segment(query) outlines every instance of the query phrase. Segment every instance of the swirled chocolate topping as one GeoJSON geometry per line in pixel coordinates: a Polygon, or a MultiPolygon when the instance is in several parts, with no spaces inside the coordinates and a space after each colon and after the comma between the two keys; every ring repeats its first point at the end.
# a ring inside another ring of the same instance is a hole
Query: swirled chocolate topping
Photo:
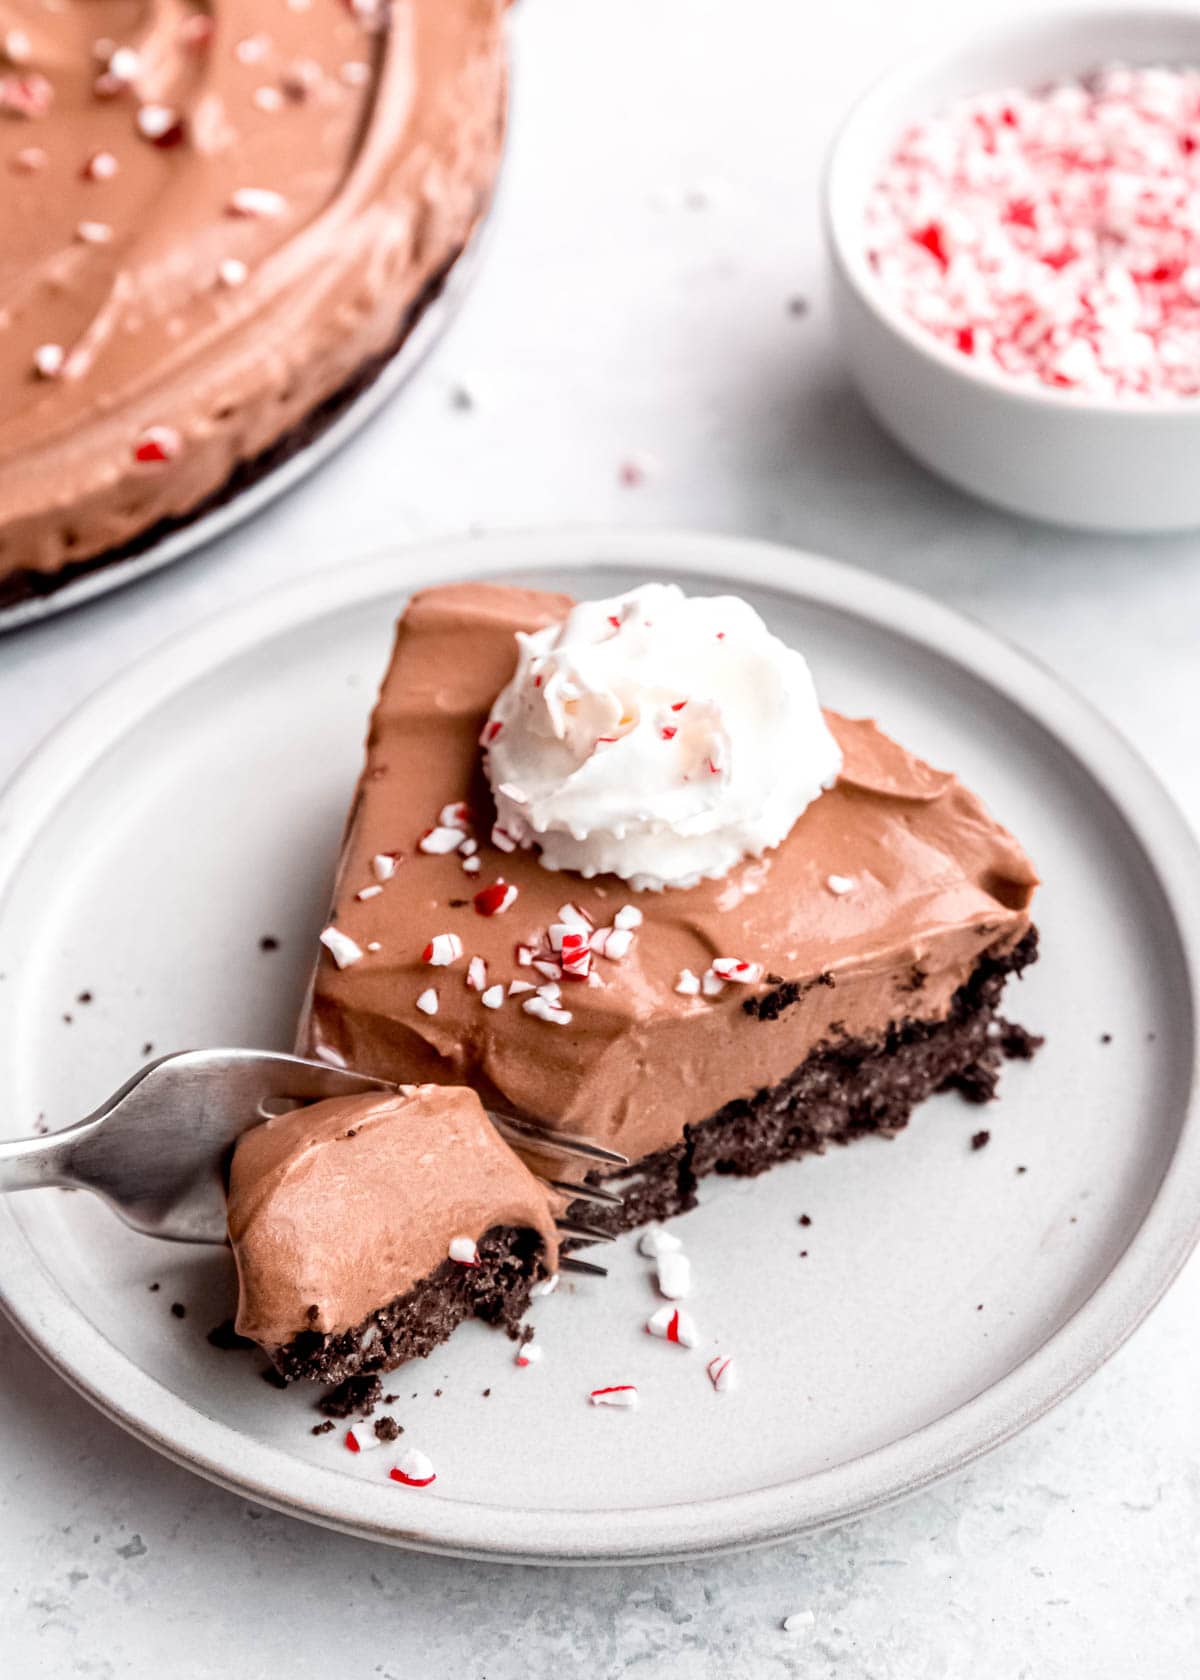
{"type": "Polygon", "coordinates": [[[516,634],[559,622],[572,605],[567,597],[483,584],[463,584],[424,591],[408,605],[372,723],[367,755],[341,859],[332,914],[301,1034],[301,1048],[385,1077],[472,1084],[490,1105],[597,1137],[636,1159],[677,1142],[686,1126],[782,1080],[821,1043],[880,1038],[899,1021],[942,1019],[982,955],[1010,951],[1027,931],[1036,873],[1018,844],[954,776],[927,766],[867,721],[825,714],[842,755],[842,773],[801,814],[781,844],[693,887],[638,892],[615,877],[552,871],[498,830],[479,745],[491,705],[517,668],[516,634]]]}
{"type": "Polygon", "coordinates": [[[10,574],[51,573],[127,544],[162,520],[181,518],[219,493],[239,469],[303,426],[322,404],[392,346],[412,305],[462,248],[489,195],[500,152],[505,80],[502,0],[107,0],[55,6],[28,1],[6,7],[0,34],[0,174],[5,195],[0,260],[0,582],[10,574]]]}

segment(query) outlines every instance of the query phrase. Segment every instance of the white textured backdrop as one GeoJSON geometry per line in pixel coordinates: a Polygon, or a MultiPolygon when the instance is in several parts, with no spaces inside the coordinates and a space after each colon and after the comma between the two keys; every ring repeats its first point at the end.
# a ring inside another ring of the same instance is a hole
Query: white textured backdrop
{"type": "MultiPolygon", "coordinates": [[[[516,110],[509,166],[487,264],[461,318],[410,392],[317,479],[219,548],[91,608],[0,642],[0,777],[97,684],[175,630],[285,579],[409,535],[561,520],[690,525],[775,537],[836,555],[929,590],[1023,644],[1090,696],[1156,765],[1194,821],[1200,808],[1199,537],[1146,542],[1054,534],[981,509],[912,466],[867,420],[840,372],[825,310],[815,193],[832,125],[858,87],[916,41],[1021,10],[1010,0],[837,0],[523,0],[516,13],[516,110]],[[637,488],[620,483],[621,462],[647,456],[651,470],[637,488]],[[460,384],[476,397],[469,411],[451,401],[460,384]]],[[[530,1676],[894,1677],[898,1680],[1177,1680],[1196,1671],[1200,1641],[1200,1267],[1195,1262],[1151,1321],[1082,1394],[970,1473],[896,1510],[801,1544],[721,1562],[620,1571],[539,1572],[420,1559],[321,1532],[211,1489],[122,1435],[54,1379],[7,1329],[0,1330],[0,1662],[3,1677],[350,1677],[354,1680],[526,1680],[530,1676]],[[785,1636],[781,1617],[811,1609],[811,1628],[785,1636]]]]}

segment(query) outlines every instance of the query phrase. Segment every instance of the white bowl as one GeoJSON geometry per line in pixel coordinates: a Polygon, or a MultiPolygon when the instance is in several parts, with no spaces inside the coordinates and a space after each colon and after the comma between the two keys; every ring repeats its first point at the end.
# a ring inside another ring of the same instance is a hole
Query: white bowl
{"type": "Polygon", "coordinates": [[[1149,11],[1089,8],[1015,23],[903,66],[887,75],[853,109],[834,142],[825,177],[825,214],[837,326],[852,376],[873,413],[908,451],[954,484],[1007,509],[1044,520],[1097,530],[1168,531],[1200,525],[1200,399],[1104,399],[1043,387],[1024,387],[974,366],[909,319],[876,279],[867,263],[863,222],[866,199],[895,141],[904,126],[962,96],[1086,73],[1107,62],[1200,64],[1200,10],[1165,9],[1149,11]]]}

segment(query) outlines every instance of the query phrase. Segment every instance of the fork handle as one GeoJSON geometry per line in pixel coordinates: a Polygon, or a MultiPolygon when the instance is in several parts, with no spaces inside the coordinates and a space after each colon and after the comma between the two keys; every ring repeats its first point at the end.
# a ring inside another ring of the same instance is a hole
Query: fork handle
{"type": "Polygon", "coordinates": [[[0,1140],[0,1193],[38,1187],[71,1185],[78,1182],[70,1164],[77,1129],[73,1127],[63,1132],[12,1140],[0,1140]]]}

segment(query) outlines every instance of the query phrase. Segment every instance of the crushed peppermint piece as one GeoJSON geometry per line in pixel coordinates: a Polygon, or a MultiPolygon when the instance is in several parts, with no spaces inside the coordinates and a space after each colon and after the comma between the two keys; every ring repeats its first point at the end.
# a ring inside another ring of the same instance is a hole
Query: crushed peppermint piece
{"type": "Polygon", "coordinates": [[[158,465],[168,463],[178,455],[182,447],[181,435],[174,428],[163,425],[153,425],[144,429],[135,441],[133,449],[134,458],[137,463],[147,465],[158,465]]]}
{"type": "Polygon", "coordinates": [[[443,855],[458,851],[463,839],[463,831],[457,827],[438,825],[426,831],[418,840],[418,849],[423,853],[430,855],[443,855]]]}
{"type": "Polygon", "coordinates": [[[529,982],[517,979],[513,979],[509,984],[507,996],[511,997],[531,992],[535,990],[534,986],[529,982]]]}
{"type": "Polygon", "coordinates": [[[235,55],[239,62],[246,66],[261,63],[266,57],[270,48],[270,39],[262,33],[241,38],[235,45],[235,55]]]}
{"type": "Polygon", "coordinates": [[[613,927],[619,930],[635,930],[642,925],[644,918],[643,912],[634,905],[626,904],[619,909],[613,918],[613,927]]]}
{"type": "Polygon", "coordinates": [[[719,1393],[730,1392],[738,1387],[738,1373],[731,1356],[717,1356],[708,1362],[706,1369],[714,1390],[719,1393]]]}
{"type": "Polygon", "coordinates": [[[491,719],[485,724],[479,739],[479,745],[486,747],[496,739],[503,729],[503,721],[491,719]]]}
{"type": "Polygon", "coordinates": [[[517,842],[509,832],[497,823],[492,826],[491,839],[493,846],[506,853],[513,853],[517,848],[517,842]]]}
{"type": "Polygon", "coordinates": [[[674,990],[681,995],[688,996],[694,996],[699,994],[701,986],[700,978],[688,968],[680,971],[675,984],[674,990]]]}
{"type": "Polygon", "coordinates": [[[436,1480],[436,1472],[430,1459],[417,1449],[410,1447],[399,1455],[389,1473],[391,1479],[404,1485],[415,1487],[426,1487],[436,1480]]]}
{"type": "Polygon", "coordinates": [[[589,1398],[591,1405],[631,1409],[637,1408],[638,1402],[638,1391],[635,1385],[627,1384],[620,1384],[590,1390],[589,1398]]]}
{"type": "Polygon", "coordinates": [[[555,1005],[548,1000],[535,994],[524,1001],[522,1007],[525,1012],[547,1023],[562,1026],[569,1025],[573,1018],[572,1013],[555,1005]]]}
{"type": "Polygon", "coordinates": [[[468,988],[483,993],[487,987],[487,969],[485,960],[476,954],[469,960],[465,982],[468,988]]]}
{"type": "Polygon", "coordinates": [[[461,866],[464,873],[474,876],[480,873],[481,869],[481,860],[476,856],[469,855],[464,858],[461,866]]]}
{"type": "Polygon", "coordinates": [[[811,1609],[788,1614],[782,1621],[782,1631],[789,1633],[793,1633],[805,1630],[815,1625],[815,1614],[811,1609]]]}
{"type": "Polygon", "coordinates": [[[463,800],[445,804],[439,813],[437,827],[457,828],[464,833],[468,833],[471,827],[471,819],[469,806],[463,800]]]}
{"type": "Polygon", "coordinates": [[[438,994],[435,988],[427,988],[416,998],[416,1007],[424,1013],[431,1016],[437,1015],[439,1004],[438,994]]]}
{"type": "Polygon", "coordinates": [[[656,1257],[656,1280],[659,1293],[670,1300],[683,1299],[691,1290],[691,1263],[681,1249],[671,1250],[661,1250],[656,1257]]]}
{"type": "Polygon", "coordinates": [[[54,379],[61,373],[65,359],[65,352],[62,346],[56,343],[46,343],[37,347],[33,356],[34,366],[39,376],[44,379],[54,379]]]}
{"type": "Polygon", "coordinates": [[[487,918],[506,912],[518,899],[518,890],[516,886],[499,879],[488,886],[481,889],[474,895],[473,904],[477,913],[487,918]]]}
{"type": "Polygon", "coordinates": [[[35,173],[45,168],[49,161],[49,154],[41,147],[32,146],[19,149],[14,155],[11,161],[13,168],[24,173],[35,173]]]}
{"type": "Polygon", "coordinates": [[[425,946],[422,953],[422,961],[431,966],[449,966],[462,957],[464,949],[460,937],[453,933],[435,935],[425,946]]]}
{"type": "Polygon", "coordinates": [[[562,965],[564,977],[579,981],[589,981],[592,976],[592,952],[582,936],[578,935],[578,944],[565,945],[562,954],[562,965]]]}
{"type": "Polygon", "coordinates": [[[366,901],[378,896],[382,893],[382,885],[375,883],[364,887],[358,890],[355,895],[356,899],[360,901],[366,901]]]}
{"type": "Polygon", "coordinates": [[[84,178],[99,181],[106,181],[115,177],[119,170],[119,164],[115,155],[109,151],[100,150],[91,154],[84,164],[82,170],[84,178]]]}
{"type": "Polygon", "coordinates": [[[555,1005],[559,1004],[561,997],[561,987],[558,981],[552,981],[536,988],[538,996],[555,1005]]]}
{"type": "Polygon", "coordinates": [[[364,953],[361,947],[349,936],[331,924],[319,935],[320,941],[329,952],[338,969],[345,969],[361,959],[364,953]]]}
{"type": "Polygon", "coordinates": [[[76,236],[82,244],[98,245],[110,243],[113,236],[113,230],[110,224],[93,220],[82,220],[77,224],[76,236]]]}
{"type": "Polygon", "coordinates": [[[563,976],[562,964],[542,958],[533,958],[530,966],[546,978],[552,980],[560,980],[563,976]]]}
{"type": "Polygon", "coordinates": [[[401,854],[393,852],[375,854],[371,861],[372,872],[378,882],[385,883],[393,877],[401,860],[401,854]]]}
{"type": "Polygon", "coordinates": [[[855,882],[853,878],[831,873],[826,879],[826,886],[829,891],[836,896],[843,896],[854,890],[855,882]]]}
{"type": "Polygon", "coordinates": [[[139,107],[136,118],[136,125],[140,136],[163,148],[179,143],[183,137],[183,125],[180,116],[173,108],[161,104],[149,103],[139,107]]]}
{"type": "Polygon", "coordinates": [[[217,273],[221,284],[231,290],[241,286],[247,280],[249,271],[246,263],[235,257],[226,257],[218,263],[217,273]]]}
{"type": "Polygon", "coordinates": [[[659,1225],[651,1225],[641,1235],[638,1242],[639,1252],[646,1257],[656,1259],[664,1254],[679,1252],[683,1246],[681,1238],[659,1225]]]}
{"type": "Polygon", "coordinates": [[[265,83],[255,89],[252,98],[255,107],[261,111],[268,114],[276,112],[283,108],[285,101],[284,95],[279,88],[265,83]]]}
{"type": "Polygon", "coordinates": [[[646,1332],[652,1336],[688,1348],[697,1346],[700,1339],[696,1324],[684,1310],[676,1307],[665,1306],[658,1309],[650,1316],[645,1325],[646,1332]]]}
{"type": "Polygon", "coordinates": [[[114,48],[107,61],[107,73],[119,83],[133,83],[141,73],[142,65],[140,54],[133,48],[127,46],[114,48]]]}
{"type": "Polygon", "coordinates": [[[717,977],[723,980],[741,983],[754,983],[762,979],[763,969],[761,964],[749,962],[735,957],[720,957],[713,960],[711,970],[717,977]]]}
{"type": "Polygon", "coordinates": [[[3,38],[3,54],[10,64],[21,66],[27,64],[32,57],[32,44],[26,31],[16,28],[10,28],[5,31],[3,38]]]}
{"type": "Polygon", "coordinates": [[[365,948],[368,953],[375,953],[382,949],[381,941],[376,940],[368,942],[365,948]]]}
{"type": "Polygon", "coordinates": [[[448,1255],[451,1260],[464,1266],[475,1267],[479,1265],[477,1245],[474,1239],[460,1235],[451,1239],[448,1248],[448,1255]]]}
{"type": "Polygon", "coordinates": [[[41,117],[49,111],[53,103],[54,93],[53,86],[45,76],[37,72],[28,72],[21,74],[0,77],[0,112],[29,119],[41,117]]]}
{"type": "Polygon", "coordinates": [[[369,1452],[382,1446],[382,1440],[376,1433],[369,1419],[365,1419],[347,1429],[344,1441],[346,1448],[353,1453],[369,1452]]]}
{"type": "Polygon", "coordinates": [[[370,65],[365,61],[357,60],[343,62],[339,69],[339,77],[345,86],[357,88],[364,86],[370,81],[371,74],[370,65]]]}
{"type": "Polygon", "coordinates": [[[533,959],[533,951],[532,947],[525,945],[517,945],[515,952],[515,960],[519,966],[531,966],[533,959]]]}
{"type": "Polygon", "coordinates": [[[632,948],[634,937],[633,930],[626,928],[608,927],[596,929],[591,936],[590,942],[591,948],[594,952],[611,960],[622,960],[632,948]]]}
{"type": "Polygon", "coordinates": [[[560,1279],[559,1274],[556,1272],[538,1281],[532,1285],[530,1292],[531,1297],[540,1298],[554,1293],[558,1288],[560,1279]]]}
{"type": "Polygon", "coordinates": [[[228,213],[233,216],[246,219],[279,219],[287,210],[287,201],[283,195],[270,189],[248,186],[236,189],[231,195],[227,205],[228,213]]]}
{"type": "Polygon", "coordinates": [[[470,857],[475,855],[478,850],[478,841],[469,835],[468,838],[464,839],[459,849],[460,853],[463,857],[470,857]]]}
{"type": "Polygon", "coordinates": [[[495,1010],[501,1008],[505,995],[504,987],[500,984],[495,984],[482,991],[480,1000],[484,1007],[495,1010]]]}
{"type": "Polygon", "coordinates": [[[580,930],[590,932],[594,924],[589,916],[572,903],[567,903],[559,908],[558,915],[559,923],[580,930]]]}
{"type": "Polygon", "coordinates": [[[715,997],[721,995],[725,988],[725,982],[710,968],[702,977],[701,986],[702,992],[705,997],[715,997]]]}
{"type": "Polygon", "coordinates": [[[544,1356],[544,1352],[541,1346],[535,1343],[525,1342],[520,1345],[514,1357],[514,1362],[519,1368],[524,1368],[536,1363],[540,1363],[544,1356]]]}

